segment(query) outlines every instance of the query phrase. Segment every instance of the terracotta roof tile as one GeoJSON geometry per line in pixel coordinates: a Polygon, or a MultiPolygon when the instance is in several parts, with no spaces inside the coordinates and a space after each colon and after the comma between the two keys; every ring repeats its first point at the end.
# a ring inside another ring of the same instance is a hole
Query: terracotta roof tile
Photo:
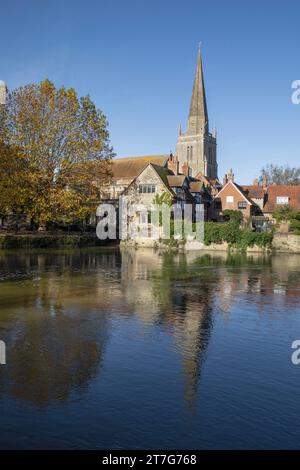
{"type": "Polygon", "coordinates": [[[243,191],[250,199],[254,198],[255,199],[263,199],[264,197],[264,191],[262,187],[258,185],[242,185],[241,187],[243,191]]]}
{"type": "Polygon", "coordinates": [[[300,186],[295,186],[278,185],[274,186],[269,186],[267,192],[267,201],[264,207],[263,211],[272,213],[279,207],[283,205],[277,205],[277,197],[288,197],[289,199],[288,205],[293,209],[300,211],[300,186]]]}

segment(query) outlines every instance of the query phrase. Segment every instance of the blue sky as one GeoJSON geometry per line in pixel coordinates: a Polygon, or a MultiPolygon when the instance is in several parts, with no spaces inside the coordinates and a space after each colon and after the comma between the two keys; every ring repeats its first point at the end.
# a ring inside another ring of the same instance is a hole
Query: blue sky
{"type": "Polygon", "coordinates": [[[118,156],[149,155],[167,153],[175,148],[180,121],[185,130],[196,61],[198,42],[202,40],[202,48],[210,126],[218,129],[218,149],[219,177],[232,166],[240,183],[251,182],[265,163],[300,165],[300,107],[291,103],[291,83],[300,78],[300,2],[291,0],[213,1],[191,0],[122,0],[60,0],[12,0],[8,2],[0,0],[1,24],[0,34],[1,46],[0,79],[5,80],[11,89],[30,82],[37,82],[47,77],[57,84],[75,88],[80,95],[90,94],[95,103],[108,116],[111,141],[118,156]]]}

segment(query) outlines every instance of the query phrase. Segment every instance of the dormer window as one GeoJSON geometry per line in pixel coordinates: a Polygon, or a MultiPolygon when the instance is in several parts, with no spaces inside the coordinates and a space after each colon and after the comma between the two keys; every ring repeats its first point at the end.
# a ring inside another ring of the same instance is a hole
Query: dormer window
{"type": "Polygon", "coordinates": [[[289,202],[289,197],[283,196],[277,196],[276,200],[276,204],[281,205],[287,205],[289,202]]]}

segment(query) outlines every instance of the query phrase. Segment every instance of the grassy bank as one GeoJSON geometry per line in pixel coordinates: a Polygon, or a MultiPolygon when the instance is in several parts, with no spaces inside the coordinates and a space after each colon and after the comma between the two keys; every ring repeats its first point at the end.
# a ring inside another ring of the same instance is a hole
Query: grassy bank
{"type": "Polygon", "coordinates": [[[0,249],[15,249],[22,248],[20,249],[29,248],[66,248],[89,247],[106,245],[107,243],[99,240],[95,234],[52,234],[46,233],[44,234],[22,234],[18,235],[12,234],[0,234],[0,249]]]}

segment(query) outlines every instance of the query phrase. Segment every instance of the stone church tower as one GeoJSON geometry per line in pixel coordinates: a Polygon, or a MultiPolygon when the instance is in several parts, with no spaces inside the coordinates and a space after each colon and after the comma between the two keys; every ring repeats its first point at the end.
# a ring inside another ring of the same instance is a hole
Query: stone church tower
{"type": "Polygon", "coordinates": [[[202,63],[200,47],[198,57],[188,120],[188,127],[186,132],[182,133],[180,128],[176,149],[176,153],[180,163],[180,170],[182,170],[182,164],[187,163],[189,167],[189,174],[194,177],[200,172],[209,178],[216,179],[218,170],[217,165],[217,155],[216,130],[212,135],[209,131],[209,125],[205,90],[202,63]]]}

